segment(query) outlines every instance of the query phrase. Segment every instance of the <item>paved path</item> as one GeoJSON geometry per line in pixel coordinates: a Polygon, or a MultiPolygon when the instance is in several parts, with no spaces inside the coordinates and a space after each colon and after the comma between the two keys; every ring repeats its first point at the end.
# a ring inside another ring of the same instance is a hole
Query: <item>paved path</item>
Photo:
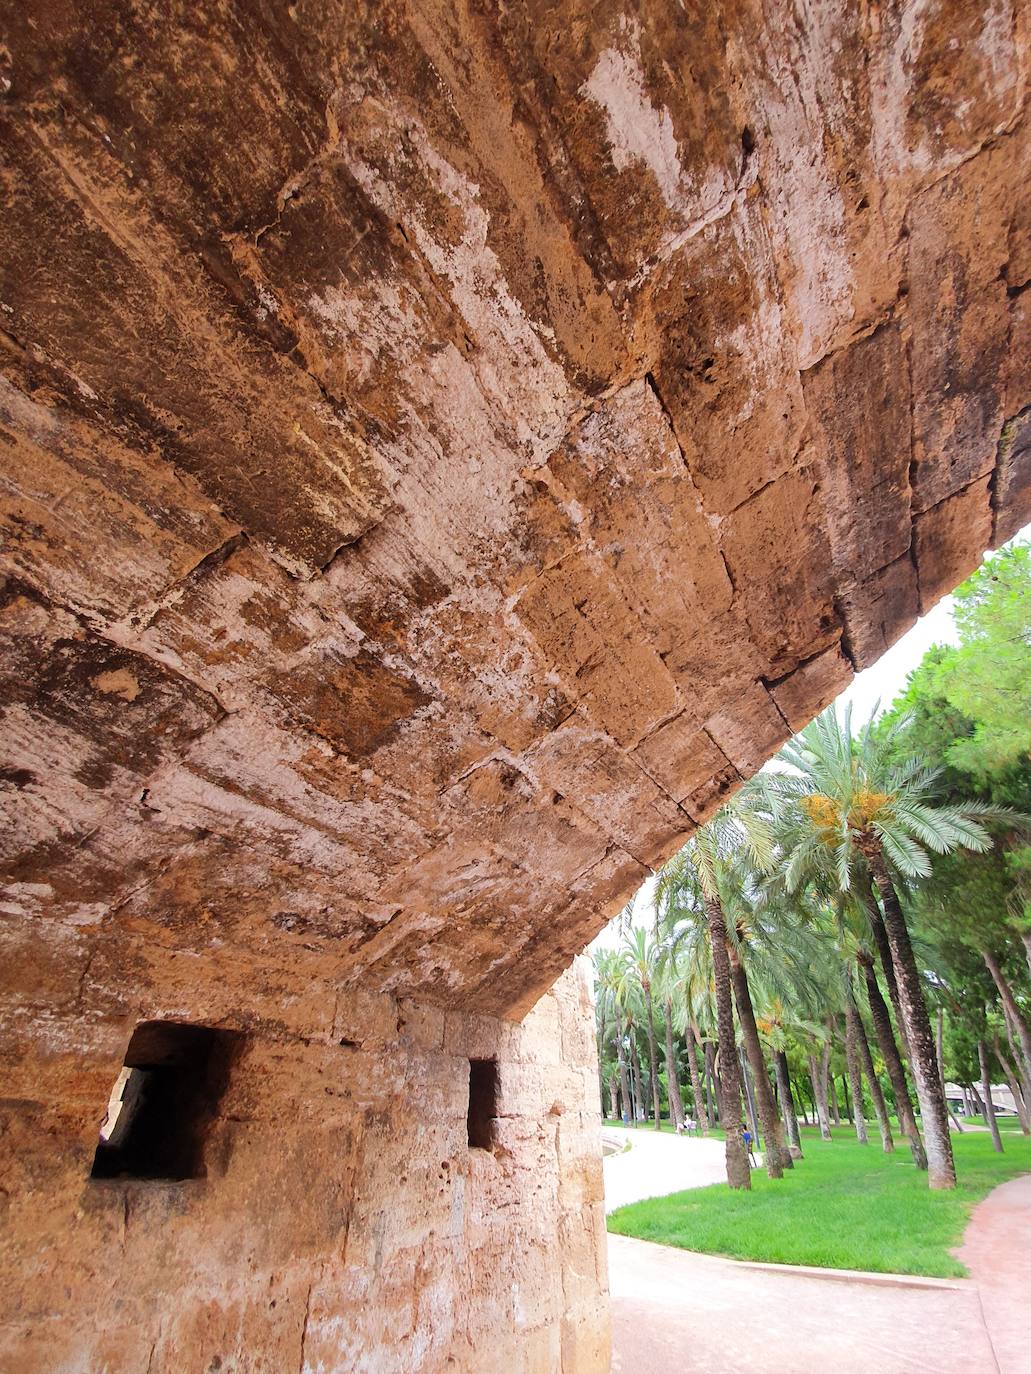
{"type": "MultiPolygon", "coordinates": [[[[609,1235],[609,1259],[614,1327],[613,1374],[632,1374],[647,1367],[743,1374],[865,1374],[872,1369],[905,1374],[1031,1374],[1031,1344],[1026,1331],[1031,1300],[1031,1175],[1000,1186],[975,1209],[958,1255],[972,1273],[968,1280],[937,1280],[748,1264],[609,1235]]],[[[638,1130],[621,1133],[631,1138],[632,1150],[605,1160],[606,1211],[630,1201],[723,1180],[723,1143],[638,1130]]]]}
{"type": "MultiPolygon", "coordinates": [[[[922,1286],[893,1286],[841,1276],[831,1279],[704,1256],[615,1235],[608,1236],[614,1334],[613,1374],[635,1374],[646,1369],[748,1374],[870,1374],[996,1374],[997,1368],[983,1321],[977,1287],[971,1281],[918,1281],[922,1286]]],[[[1024,1364],[1002,1370],[1004,1374],[1029,1374],[1026,1355],[1024,1364]]]]}
{"type": "Polygon", "coordinates": [[[605,1128],[605,1136],[630,1141],[631,1149],[624,1153],[607,1156],[604,1160],[606,1212],[646,1197],[665,1196],[683,1190],[726,1181],[724,1143],[720,1140],[689,1136],[679,1137],[642,1126],[636,1129],[605,1128]]]}
{"type": "Polygon", "coordinates": [[[1026,1175],[999,1186],[975,1208],[958,1254],[978,1288],[985,1321],[990,1334],[1000,1374],[1026,1374],[1031,1368],[1031,1340],[1028,1329],[1031,1312],[1031,1176],[1026,1175]]]}

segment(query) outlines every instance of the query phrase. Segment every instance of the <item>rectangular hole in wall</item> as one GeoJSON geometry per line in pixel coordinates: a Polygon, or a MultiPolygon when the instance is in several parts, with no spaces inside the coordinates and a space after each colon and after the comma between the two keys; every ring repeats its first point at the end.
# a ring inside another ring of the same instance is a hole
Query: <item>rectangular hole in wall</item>
{"type": "Polygon", "coordinates": [[[470,1061],[468,1118],[468,1147],[489,1150],[494,1148],[495,1141],[494,1136],[497,1107],[498,1074],[496,1061],[492,1059],[474,1059],[470,1061]]]}
{"type": "Polygon", "coordinates": [[[203,1149],[207,1133],[228,1082],[229,1067],[241,1037],[237,1033],[200,1026],[168,1022],[142,1022],[133,1033],[102,1124],[91,1173],[93,1179],[121,1178],[178,1180],[204,1177],[203,1149]]]}

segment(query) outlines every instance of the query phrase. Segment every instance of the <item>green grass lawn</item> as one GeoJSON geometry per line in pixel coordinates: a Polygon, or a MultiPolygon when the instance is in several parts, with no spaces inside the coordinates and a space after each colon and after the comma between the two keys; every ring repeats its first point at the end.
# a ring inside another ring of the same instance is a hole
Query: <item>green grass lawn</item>
{"type": "Polygon", "coordinates": [[[930,1192],[925,1175],[916,1172],[903,1141],[892,1155],[884,1155],[876,1141],[864,1147],[840,1130],[831,1142],[822,1142],[814,1129],[803,1129],[804,1160],[775,1183],[761,1169],[753,1171],[751,1192],[734,1192],[723,1184],[647,1200],[616,1210],[608,1219],[609,1231],[678,1247],[740,1259],[948,1277],[963,1276],[968,1272],[948,1252],[959,1243],[972,1207],[999,1183],[1031,1169],[1031,1138],[1006,1138],[1004,1155],[995,1155],[988,1133],[952,1135],[960,1184],[954,1192],[930,1192]]]}

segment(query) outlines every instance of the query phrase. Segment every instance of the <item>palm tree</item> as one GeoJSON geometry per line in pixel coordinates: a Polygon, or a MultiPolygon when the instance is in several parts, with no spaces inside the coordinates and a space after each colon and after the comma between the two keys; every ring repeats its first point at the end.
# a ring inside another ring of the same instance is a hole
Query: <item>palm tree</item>
{"type": "Polygon", "coordinates": [[[675,941],[667,938],[664,944],[663,963],[663,982],[666,993],[674,998],[676,1008],[674,1022],[677,1030],[684,1036],[694,1113],[702,1135],[707,1136],[710,1129],[710,1120],[698,1064],[697,1052],[705,1055],[699,1020],[702,999],[708,1005],[708,974],[703,978],[675,941]]]}
{"type": "Polygon", "coordinates": [[[810,867],[817,851],[829,851],[840,891],[851,890],[858,854],[865,860],[881,903],[926,1135],[930,1187],[953,1188],[956,1180],[944,1093],[938,1074],[934,1040],[918,970],[894,875],[905,881],[927,877],[931,870],[928,851],[943,854],[960,847],[983,852],[993,841],[978,821],[998,811],[975,801],[962,805],[934,805],[934,786],[941,770],[926,768],[913,757],[897,762],[909,720],[904,715],[876,734],[872,719],[853,740],[850,709],[840,723],[834,708],[830,708],[782,749],[780,756],[792,773],[776,776],[786,795],[794,795],[797,825],[786,867],[786,881],[790,889],[810,867]]]}
{"type": "Polygon", "coordinates": [[[678,1131],[684,1124],[684,1111],[675,1045],[674,1004],[680,990],[680,986],[675,959],[665,945],[659,945],[656,962],[657,966],[655,989],[662,1007],[665,1033],[665,1057],[667,1077],[667,1090],[671,1121],[678,1131]]]}
{"type": "Polygon", "coordinates": [[[622,968],[618,953],[614,950],[599,950],[595,956],[598,1014],[603,1029],[610,1014],[614,1028],[613,1038],[616,1050],[620,1091],[624,1115],[633,1118],[633,1105],[630,1091],[625,1049],[624,1011],[620,996],[622,968]]]}
{"type": "Polygon", "coordinates": [[[637,926],[627,932],[621,953],[623,970],[621,984],[623,989],[633,986],[639,988],[643,997],[649,1054],[649,1066],[654,1115],[654,1128],[661,1131],[661,1103],[655,1035],[652,987],[658,952],[655,945],[644,928],[637,926]]]}
{"type": "MultiPolygon", "coordinates": [[[[719,1063],[720,1113],[724,1129],[728,1184],[733,1188],[750,1188],[749,1166],[743,1140],[742,1101],[742,1078],[737,1059],[734,1025],[733,977],[729,950],[731,938],[723,903],[723,890],[727,875],[742,850],[750,856],[755,869],[760,870],[772,863],[772,835],[768,821],[762,813],[762,784],[747,785],[693,836],[692,840],[660,871],[655,903],[671,926],[684,917],[694,926],[703,912],[712,962],[716,1008],[719,1063]]],[[[780,1177],[783,1168],[774,1130],[769,1130],[766,1142],[766,1165],[770,1177],[780,1177]]]]}

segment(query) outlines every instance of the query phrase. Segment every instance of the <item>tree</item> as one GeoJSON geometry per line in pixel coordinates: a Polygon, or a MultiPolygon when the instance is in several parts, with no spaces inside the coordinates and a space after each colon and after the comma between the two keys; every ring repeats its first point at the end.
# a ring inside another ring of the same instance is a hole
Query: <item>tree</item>
{"type": "Polygon", "coordinates": [[[603,1047],[606,1041],[605,1029],[610,1019],[613,1027],[613,1042],[616,1050],[619,1086],[622,1102],[622,1113],[625,1119],[634,1119],[634,1109],[630,1089],[625,1050],[625,1035],[623,1007],[620,994],[623,977],[623,968],[618,952],[614,950],[598,950],[595,956],[595,965],[597,985],[596,1002],[597,1015],[601,1031],[600,1037],[603,1047]]]}
{"type": "Polygon", "coordinates": [[[1002,769],[1031,752],[1031,546],[1010,545],[985,562],[956,592],[955,622],[959,633],[959,645],[943,654],[935,670],[935,684],[940,695],[974,724],[968,738],[958,739],[948,749],[948,763],[976,776],[1002,769]]]}
{"type": "Polygon", "coordinates": [[[654,1021],[652,986],[655,971],[657,952],[655,945],[643,928],[636,927],[628,931],[621,951],[622,969],[621,987],[625,989],[634,986],[640,989],[644,1004],[644,1016],[648,1044],[650,1080],[653,1104],[655,1130],[661,1130],[661,1103],[654,1021]]]}
{"type": "Polygon", "coordinates": [[[780,757],[792,772],[788,776],[776,775],[786,794],[795,796],[795,826],[786,866],[787,886],[795,886],[817,850],[829,850],[841,892],[851,891],[857,854],[865,860],[881,902],[924,1124],[931,1188],[952,1188],[956,1180],[944,1093],[938,1073],[934,1041],[920,977],[896,884],[925,877],[931,872],[929,852],[946,853],[961,847],[977,851],[987,850],[993,842],[980,821],[993,812],[986,803],[936,804],[934,786],[940,771],[904,754],[899,737],[909,725],[905,716],[886,731],[875,733],[871,722],[853,739],[849,709],[842,723],[831,707],[781,750],[780,757]]]}
{"type": "MultiPolygon", "coordinates": [[[[700,914],[704,917],[712,963],[716,1007],[719,1066],[720,1117],[724,1128],[728,1186],[735,1188],[750,1188],[749,1164],[743,1141],[742,1100],[742,1078],[737,1058],[734,1022],[733,981],[729,949],[730,935],[723,905],[722,885],[740,850],[748,851],[758,869],[772,861],[772,835],[758,804],[762,784],[743,788],[734,801],[723,807],[661,871],[655,899],[671,929],[684,920],[697,927],[700,914]]],[[[784,1168],[774,1135],[766,1141],[766,1166],[771,1177],[780,1177],[784,1168]]]]}

